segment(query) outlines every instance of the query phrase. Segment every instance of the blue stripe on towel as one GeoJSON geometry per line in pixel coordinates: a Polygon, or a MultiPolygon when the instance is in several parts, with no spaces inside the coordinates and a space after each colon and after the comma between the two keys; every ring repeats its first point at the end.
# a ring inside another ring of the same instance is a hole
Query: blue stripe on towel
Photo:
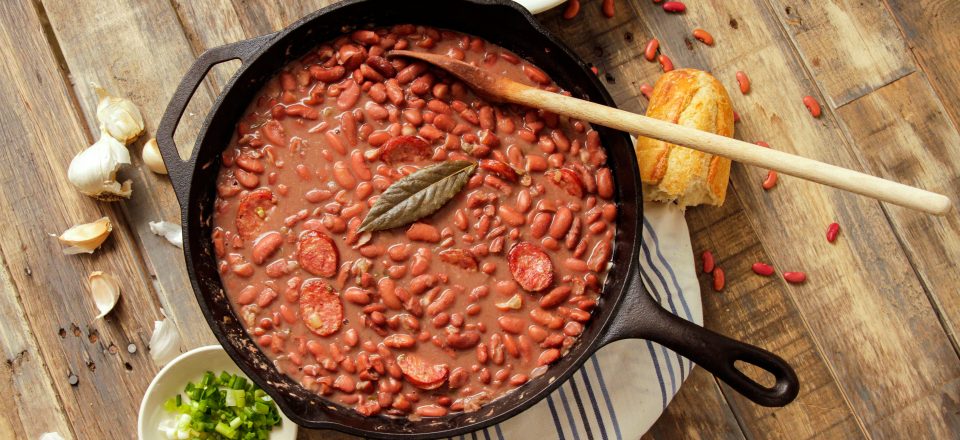
{"type": "MultiPolygon", "coordinates": [[[[671,354],[676,358],[681,370],[684,368],[680,356],[667,350],[661,346],[664,356],[667,370],[671,379],[671,388],[675,394],[677,387],[675,376],[673,369],[673,364],[671,360],[671,354]]],[[[640,273],[643,280],[645,280],[648,286],[653,286],[652,280],[648,276],[642,269],[640,273]]],[[[661,301],[659,293],[656,289],[651,289],[657,297],[659,303],[661,301]]],[[[657,363],[657,359],[654,354],[654,362],[657,363]]]]}
{"type": "Polygon", "coordinates": [[[598,380],[598,383],[613,425],[616,433],[617,440],[622,440],[622,436],[614,408],[611,401],[604,379],[596,354],[591,357],[592,364],[598,380]]]}
{"type": "Polygon", "coordinates": [[[666,407],[667,399],[664,379],[663,378],[653,345],[650,341],[645,341],[648,347],[653,363],[660,387],[662,403],[662,407],[665,408],[666,407]]]}
{"type": "Polygon", "coordinates": [[[557,434],[559,440],[565,440],[565,436],[564,436],[561,423],[557,412],[556,407],[553,401],[553,394],[549,394],[547,398],[548,407],[554,422],[557,434]]]}
{"type": "Polygon", "coordinates": [[[575,376],[571,376],[569,380],[570,387],[580,415],[588,440],[594,440],[594,438],[586,410],[579,392],[577,382],[575,376]]]}
{"type": "Polygon", "coordinates": [[[491,440],[488,428],[484,428],[483,431],[484,436],[485,440],[491,440]]]}
{"type": "Polygon", "coordinates": [[[662,264],[669,274],[673,285],[676,290],[677,295],[683,308],[686,319],[692,321],[693,317],[685,298],[682,294],[682,290],[680,286],[676,275],[671,266],[661,252],[658,237],[652,226],[645,217],[644,220],[644,225],[647,229],[654,243],[654,248],[658,257],[662,264]]]}
{"type": "MultiPolygon", "coordinates": [[[[677,309],[673,302],[673,296],[664,277],[656,267],[653,262],[648,246],[644,244],[642,250],[651,271],[653,271],[663,288],[663,293],[667,300],[669,308],[673,314],[678,315],[677,309]]],[[[644,270],[641,270],[641,275],[646,275],[647,283],[660,300],[658,289],[654,288],[651,280],[644,270]]],[[[676,355],[677,361],[679,363],[681,372],[683,369],[683,359],[678,355],[676,355]]],[[[660,301],[662,306],[662,301],[660,301]]]]}
{"type": "Polygon", "coordinates": [[[572,435],[574,440],[580,440],[579,432],[577,428],[571,412],[567,398],[562,386],[558,388],[560,401],[562,405],[568,421],[572,435]]]}
{"type": "Polygon", "coordinates": [[[499,440],[504,440],[503,434],[499,424],[498,424],[496,425],[495,426],[495,430],[499,440]]]}
{"type": "Polygon", "coordinates": [[[589,378],[586,373],[586,368],[585,366],[580,369],[580,373],[592,408],[596,418],[602,440],[608,440],[605,424],[605,420],[604,420],[591,384],[589,378]]]}

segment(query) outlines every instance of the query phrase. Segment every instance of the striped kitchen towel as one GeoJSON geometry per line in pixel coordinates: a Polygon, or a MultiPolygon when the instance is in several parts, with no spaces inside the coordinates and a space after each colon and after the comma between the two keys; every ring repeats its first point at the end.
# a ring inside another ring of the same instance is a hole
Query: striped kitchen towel
{"type": "MultiPolygon", "coordinates": [[[[623,340],[603,348],[564,384],[548,397],[523,413],[498,425],[457,438],[474,440],[551,439],[577,440],[610,439],[638,439],[653,425],[694,367],[690,361],[655,343],[642,340],[623,340]]],[[[640,267],[643,282],[659,303],[672,313],[701,325],[703,320],[699,285],[697,281],[689,233],[682,209],[673,204],[645,203],[640,267]]]]}

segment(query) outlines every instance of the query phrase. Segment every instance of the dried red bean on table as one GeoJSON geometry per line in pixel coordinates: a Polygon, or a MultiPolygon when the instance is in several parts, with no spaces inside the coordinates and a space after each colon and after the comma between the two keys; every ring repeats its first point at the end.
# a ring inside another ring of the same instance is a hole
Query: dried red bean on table
{"type": "Polygon", "coordinates": [[[659,47],[659,40],[656,38],[652,38],[646,45],[644,51],[644,56],[647,61],[655,61],[659,47]]]}
{"type": "Polygon", "coordinates": [[[773,275],[774,271],[773,267],[765,263],[757,262],[752,265],[753,272],[759,275],[764,276],[768,276],[773,275]]]}
{"type": "Polygon", "coordinates": [[[650,99],[652,95],[653,91],[653,87],[650,85],[646,83],[645,83],[640,86],[640,90],[643,95],[648,99],[650,99]]]}
{"type": "Polygon", "coordinates": [[[771,170],[769,170],[767,175],[762,184],[763,189],[768,190],[772,189],[777,183],[778,179],[778,172],[771,170]]]}
{"type": "Polygon", "coordinates": [[[660,54],[658,58],[659,63],[661,66],[664,73],[671,71],[675,68],[671,60],[668,56],[664,54],[660,54]]]}
{"type": "Polygon", "coordinates": [[[751,84],[749,78],[745,73],[741,71],[737,71],[735,76],[740,90],[743,95],[749,93],[751,84]]]}
{"type": "Polygon", "coordinates": [[[612,18],[615,14],[615,7],[614,0],[603,0],[602,5],[602,9],[603,15],[608,18],[612,18]]]}
{"type": "Polygon", "coordinates": [[[702,29],[698,28],[693,30],[692,34],[694,38],[711,47],[714,43],[714,39],[712,35],[708,32],[702,29]]]}
{"type": "Polygon", "coordinates": [[[574,18],[579,13],[580,7],[580,0],[568,0],[566,9],[563,14],[563,18],[569,20],[574,18]]]}
{"type": "Polygon", "coordinates": [[[224,289],[243,325],[276,367],[309,390],[366,415],[429,417],[474,409],[533,379],[564,354],[589,323],[612,255],[616,220],[615,187],[598,134],[587,124],[542,112],[487,102],[450,76],[419,63],[383,58],[386,50],[412,46],[492,68],[516,80],[557,91],[547,73],[503,49],[471,36],[411,24],[379,29],[360,29],[324,45],[292,62],[265,84],[246,112],[222,156],[212,237],[224,289]],[[359,227],[389,187],[425,167],[456,159],[478,164],[461,191],[431,215],[388,230],[368,231],[359,227]]]}
{"type": "Polygon", "coordinates": [[[673,13],[683,13],[686,9],[685,4],[681,2],[677,1],[668,1],[663,3],[662,7],[665,11],[673,13]]]}
{"type": "Polygon", "coordinates": [[[827,229],[826,236],[828,242],[833,243],[836,239],[840,231],[840,225],[835,222],[829,225],[827,229]]]}
{"type": "Polygon", "coordinates": [[[821,115],[821,108],[819,104],[816,99],[809,95],[804,97],[803,97],[802,101],[807,108],[811,115],[815,118],[819,118],[821,115]]]}
{"type": "Polygon", "coordinates": [[[710,273],[714,270],[715,266],[715,261],[714,256],[711,251],[708,250],[703,252],[701,257],[702,263],[702,269],[703,273],[710,273]]]}
{"type": "Polygon", "coordinates": [[[717,292],[722,291],[725,286],[725,274],[722,268],[716,267],[712,272],[712,283],[713,289],[717,292]]]}
{"type": "Polygon", "coordinates": [[[783,277],[786,281],[792,283],[797,284],[805,282],[806,278],[806,274],[803,272],[784,272],[783,277]]]}

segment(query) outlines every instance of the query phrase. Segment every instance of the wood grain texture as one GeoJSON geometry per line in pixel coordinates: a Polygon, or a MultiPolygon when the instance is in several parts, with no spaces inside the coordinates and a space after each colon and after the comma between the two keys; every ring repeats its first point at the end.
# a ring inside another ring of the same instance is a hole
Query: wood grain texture
{"type": "MultiPolygon", "coordinates": [[[[0,374],[0,392],[15,396],[0,406],[20,419],[0,419],[0,438],[32,438],[49,429],[80,438],[129,438],[135,429],[137,404],[155,368],[145,347],[161,304],[178,320],[186,348],[213,340],[192,296],[179,251],[148,232],[147,221],[179,218],[169,182],[139,167],[139,142],[131,148],[138,166],[123,173],[135,180],[132,201],[100,204],[78,194],[65,180],[66,163],[97,133],[88,81],[95,80],[141,105],[151,132],[182,74],[202,50],[277,30],[332,1],[277,2],[262,0],[64,2],[37,0],[0,3],[0,45],[9,60],[1,68],[0,96],[18,111],[0,113],[0,160],[24,165],[0,169],[0,218],[7,226],[0,242],[9,282],[0,287],[0,317],[21,323],[0,328],[0,337],[9,367],[0,374]],[[92,256],[61,257],[58,244],[45,234],[107,214],[117,227],[105,247],[92,256]],[[124,281],[121,304],[106,320],[94,321],[95,309],[87,294],[86,273],[108,267],[124,281]],[[66,383],[71,372],[81,379],[75,388],[66,383]],[[131,356],[124,348],[132,341],[139,349],[131,356]]],[[[698,368],[645,438],[950,438],[960,431],[960,369],[955,332],[960,312],[956,263],[960,258],[960,222],[956,214],[939,220],[787,178],[769,193],[759,188],[764,171],[735,165],[731,193],[723,209],[697,208],[687,212],[696,251],[713,249],[729,280],[722,294],[711,292],[708,277],[701,275],[707,327],[777,352],[795,365],[803,383],[797,402],[781,409],[760,408],[742,398],[698,368]],[[767,261],[781,270],[807,270],[811,279],[802,287],[755,275],[748,269],[754,261],[767,261]],[[830,245],[822,238],[826,224],[836,219],[843,227],[838,243],[830,245]]],[[[600,14],[600,1],[585,1],[576,20],[562,21],[559,9],[538,17],[578,54],[599,68],[602,81],[623,109],[642,113],[646,104],[638,86],[656,80],[661,67],[642,59],[643,44],[656,35],[677,66],[711,70],[730,91],[743,120],[737,127],[739,139],[769,141],[774,147],[948,193],[957,201],[960,104],[960,30],[960,3],[946,0],[862,1],[714,0],[688,3],[685,15],[667,14],[651,1],[617,2],[618,14],[609,20],[600,14]],[[821,120],[811,119],[799,99],[806,94],[818,97],[826,110],[821,120]],[[755,88],[747,97],[736,92],[735,71],[748,71],[755,88]],[[718,44],[708,48],[689,36],[695,26],[710,30],[718,44]]],[[[192,150],[192,137],[213,99],[239,63],[215,67],[193,101],[177,138],[182,153],[192,150]]],[[[350,438],[334,432],[301,430],[301,439],[350,438]]]]}
{"type": "MultiPolygon", "coordinates": [[[[887,437],[906,430],[928,437],[943,437],[956,430],[952,416],[943,413],[944,396],[955,394],[960,364],[914,271],[878,204],[858,197],[786,178],[769,193],[758,186],[766,170],[735,168],[731,179],[771,262],[780,271],[803,270],[811,274],[804,285],[786,287],[840,388],[870,436],[887,437]],[[831,245],[822,237],[827,224],[837,220],[847,231],[846,239],[831,245]]],[[[749,71],[753,85],[750,95],[731,94],[735,107],[744,117],[737,131],[744,140],[767,140],[773,147],[844,166],[862,169],[849,140],[840,129],[829,106],[820,120],[813,120],[799,101],[803,95],[823,96],[806,73],[793,46],[780,36],[783,31],[768,3],[747,1],[706,2],[684,15],[650,20],[656,33],[671,41],[682,40],[684,31],[699,26],[713,29],[722,43],[710,48],[694,45],[692,49],[667,50],[679,67],[708,62],[722,82],[734,83],[734,71],[749,71]],[[710,26],[710,19],[727,21],[727,27],[710,26]]],[[[658,12],[654,5],[641,1],[639,15],[653,18],[658,12]]]]}
{"type": "Polygon", "coordinates": [[[53,388],[53,382],[20,302],[20,293],[13,284],[5,263],[0,268],[0,322],[4,323],[0,328],[0,348],[2,348],[5,365],[0,368],[0,394],[7,397],[6,402],[17,415],[0,418],[0,438],[37,438],[44,432],[59,432],[66,440],[75,436],[64,414],[60,398],[53,388]]]}
{"type": "Polygon", "coordinates": [[[818,83],[825,97],[833,107],[838,107],[896,80],[914,71],[916,67],[895,22],[881,0],[849,1],[816,0],[812,1],[769,0],[774,14],[779,18],[787,35],[792,39],[805,65],[818,83]]]}
{"type": "Polygon", "coordinates": [[[922,70],[927,73],[929,82],[942,102],[954,125],[960,125],[960,59],[956,55],[960,50],[960,8],[954,0],[885,0],[891,13],[897,19],[904,37],[922,70]]]}
{"type": "MultiPolygon", "coordinates": [[[[9,59],[0,69],[0,95],[5,103],[15,103],[21,111],[0,113],[0,160],[9,165],[0,169],[4,190],[0,194],[0,217],[5,227],[0,244],[13,284],[50,374],[53,388],[60,397],[70,425],[83,428],[77,435],[86,438],[124,438],[136,430],[136,404],[157,368],[147,354],[146,342],[154,319],[159,317],[158,304],[138,254],[136,242],[117,204],[98,203],[76,191],[66,179],[66,168],[74,154],[92,142],[76,109],[33,5],[22,2],[1,2],[0,7],[0,46],[9,59]],[[114,221],[114,232],[95,255],[65,256],[51,233],[58,233],[77,222],[89,221],[107,215],[114,221]],[[122,294],[118,306],[106,319],[94,320],[98,312],[90,296],[86,278],[92,270],[108,271],[120,281],[122,294]],[[124,347],[133,342],[140,350],[132,355],[117,347],[124,347]],[[70,374],[78,376],[78,385],[71,386],[67,379],[70,374]]],[[[30,415],[28,432],[39,430],[41,414],[30,415]]]]}
{"type": "MultiPolygon", "coordinates": [[[[921,73],[914,73],[837,110],[867,167],[883,175],[946,192],[957,201],[960,196],[960,135],[946,115],[944,109],[921,73]]],[[[957,295],[960,276],[956,269],[956,262],[960,260],[960,214],[954,213],[944,218],[933,218],[892,207],[885,210],[916,271],[956,345],[957,330],[960,323],[960,299],[957,295]]]]}
{"type": "MultiPolygon", "coordinates": [[[[139,152],[144,142],[151,137],[173,91],[194,59],[193,54],[175,13],[168,3],[158,1],[112,0],[108,2],[75,4],[67,2],[47,1],[43,5],[65,59],[85,122],[91,132],[99,133],[95,117],[96,101],[89,83],[97,82],[111,93],[131,99],[140,109],[147,124],[147,134],[130,146],[135,168],[128,169],[125,175],[133,180],[134,196],[122,205],[125,217],[138,238],[140,261],[145,260],[147,269],[157,282],[157,293],[165,311],[177,322],[187,349],[216,342],[193,297],[181,250],[150,232],[149,222],[163,220],[179,223],[180,210],[168,178],[151,172],[139,161],[139,152]]],[[[182,156],[192,151],[196,133],[213,101],[213,93],[208,86],[201,86],[195,94],[181,122],[176,140],[182,156]]]]}

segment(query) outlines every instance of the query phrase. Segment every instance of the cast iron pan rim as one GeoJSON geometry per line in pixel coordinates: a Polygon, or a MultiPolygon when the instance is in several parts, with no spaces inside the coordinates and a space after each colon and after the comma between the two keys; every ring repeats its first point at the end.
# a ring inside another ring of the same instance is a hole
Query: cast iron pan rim
{"type": "MultiPolygon", "coordinates": [[[[524,411],[540,401],[564,383],[606,342],[604,338],[611,323],[616,317],[631,284],[627,279],[622,282],[619,292],[610,291],[615,287],[605,283],[602,293],[604,298],[603,308],[612,308],[603,321],[592,320],[588,325],[600,327],[589,342],[581,337],[575,349],[568,352],[564,357],[574,359],[563,372],[553,374],[553,380],[535,392],[524,396],[522,401],[508,410],[491,417],[479,415],[477,421],[467,425],[429,432],[403,432],[393,433],[355,428],[330,420],[309,420],[302,417],[288,405],[287,399],[297,397],[287,395],[262,378],[257,370],[250,366],[248,355],[239,352],[221,328],[222,323],[215,319],[208,305],[205,290],[199,283],[188,238],[184,252],[188,271],[196,298],[211,329],[223,347],[244,373],[269,394],[288,417],[298,425],[309,428],[330,429],[361,436],[383,438],[435,438],[452,436],[473,432],[506,420],[524,411]]],[[[325,14],[367,0],[347,0],[320,9],[298,20],[282,30],[266,38],[262,45],[249,56],[223,89],[209,112],[199,133],[197,146],[193,150],[192,162],[196,161],[212,121],[223,100],[266,52],[302,27],[325,14]]],[[[600,97],[603,104],[615,107],[615,102],[596,76],[591,73],[588,66],[564,44],[558,40],[525,9],[511,0],[460,0],[461,2],[490,7],[498,6],[508,8],[525,19],[531,31],[538,33],[552,45],[551,50],[560,50],[559,56],[572,60],[584,73],[589,82],[577,85],[600,97]]],[[[643,205],[637,202],[637,228],[627,254],[619,254],[627,261],[616,261],[615,264],[625,266],[624,273],[633,276],[637,270],[641,238],[643,205]]],[[[185,220],[194,206],[191,193],[182,203],[182,215],[185,220]]],[[[618,184],[634,184],[638,197],[642,194],[636,167],[632,167],[633,182],[618,182],[618,184]]],[[[626,137],[626,145],[631,145],[629,134],[609,129],[610,135],[620,135],[626,137]]],[[[195,168],[190,178],[190,185],[199,170],[195,168]]],[[[626,153],[636,162],[635,154],[631,149],[626,153]]],[[[362,27],[365,23],[352,23],[346,26],[362,27]]],[[[522,386],[510,393],[521,392],[522,386]]],[[[330,404],[343,406],[329,400],[330,404]]],[[[617,207],[624,206],[617,200],[617,207]]],[[[647,294],[641,291],[631,294],[647,294]]],[[[511,49],[508,45],[502,44],[506,49],[511,49]]]]}

